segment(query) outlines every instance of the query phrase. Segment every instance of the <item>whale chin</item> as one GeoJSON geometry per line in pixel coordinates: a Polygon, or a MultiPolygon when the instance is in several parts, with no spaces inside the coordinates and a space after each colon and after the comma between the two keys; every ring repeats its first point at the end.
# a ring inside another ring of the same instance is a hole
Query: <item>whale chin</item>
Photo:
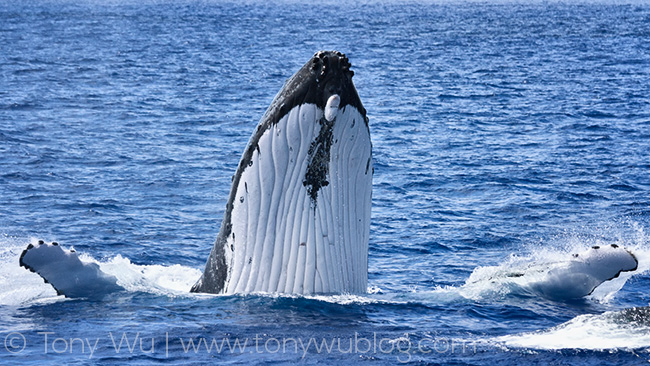
{"type": "Polygon", "coordinates": [[[367,116],[352,81],[352,72],[347,58],[337,51],[318,53],[287,82],[272,102],[249,141],[235,174],[220,231],[207,261],[203,274],[191,291],[226,294],[260,292],[303,294],[326,293],[364,293],[367,287],[367,266],[373,168],[371,143],[367,116]]]}

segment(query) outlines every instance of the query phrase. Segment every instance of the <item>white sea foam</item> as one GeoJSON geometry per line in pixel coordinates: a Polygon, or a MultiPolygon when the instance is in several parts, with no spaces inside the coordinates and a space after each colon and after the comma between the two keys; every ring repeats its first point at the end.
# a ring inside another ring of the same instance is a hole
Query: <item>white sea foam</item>
{"type": "MultiPolygon", "coordinates": [[[[171,265],[138,265],[134,264],[127,258],[118,255],[105,262],[97,262],[103,271],[114,276],[118,279],[118,284],[130,291],[135,291],[146,292],[164,295],[175,295],[188,294],[191,287],[201,275],[201,270],[177,264],[171,265]]],[[[95,260],[88,256],[87,260],[95,260]]]]}
{"type": "Polygon", "coordinates": [[[496,339],[497,343],[502,344],[507,347],[552,350],[571,349],[605,350],[610,349],[645,349],[650,348],[650,325],[646,322],[639,322],[622,315],[635,310],[627,310],[623,312],[608,312],[598,315],[580,315],[568,322],[547,330],[521,334],[504,336],[496,339]]]}

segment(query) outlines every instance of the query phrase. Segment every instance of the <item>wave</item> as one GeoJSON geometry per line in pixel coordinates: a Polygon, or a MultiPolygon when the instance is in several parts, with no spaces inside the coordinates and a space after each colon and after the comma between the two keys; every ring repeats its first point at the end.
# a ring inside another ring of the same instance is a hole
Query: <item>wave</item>
{"type": "Polygon", "coordinates": [[[521,334],[504,336],[496,339],[497,344],[501,344],[507,347],[548,350],[576,349],[589,350],[610,350],[614,349],[629,350],[650,349],[650,308],[645,307],[627,309],[620,311],[612,311],[597,315],[581,315],[565,323],[547,330],[521,334]]]}

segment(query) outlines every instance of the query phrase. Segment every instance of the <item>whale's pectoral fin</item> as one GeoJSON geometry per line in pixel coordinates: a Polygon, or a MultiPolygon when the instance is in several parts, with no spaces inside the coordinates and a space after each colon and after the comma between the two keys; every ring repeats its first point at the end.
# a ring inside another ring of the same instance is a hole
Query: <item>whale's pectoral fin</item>
{"type": "Polygon", "coordinates": [[[20,266],[38,274],[57,291],[57,294],[72,298],[97,298],[113,292],[123,290],[123,287],[119,286],[115,277],[102,272],[97,264],[82,262],[74,250],[65,250],[55,242],[48,244],[40,240],[36,245],[30,243],[22,253],[19,260],[20,266]]]}
{"type": "Polygon", "coordinates": [[[635,272],[638,268],[638,261],[635,255],[626,249],[614,244],[606,246],[595,246],[585,252],[573,255],[571,260],[564,265],[551,269],[543,279],[530,285],[536,291],[551,299],[578,299],[592,294],[596,288],[608,281],[616,279],[622,272],[635,272]]]}

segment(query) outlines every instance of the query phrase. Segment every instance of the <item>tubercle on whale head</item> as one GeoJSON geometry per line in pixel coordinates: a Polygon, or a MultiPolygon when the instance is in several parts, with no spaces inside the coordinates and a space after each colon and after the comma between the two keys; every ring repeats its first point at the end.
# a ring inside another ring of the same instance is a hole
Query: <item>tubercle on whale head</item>
{"type": "Polygon", "coordinates": [[[288,80],[264,115],[263,120],[270,123],[259,127],[265,129],[276,123],[294,107],[301,104],[310,103],[316,104],[319,108],[324,109],[330,97],[334,95],[340,95],[339,109],[349,105],[354,106],[363,116],[367,125],[366,111],[362,104],[352,80],[354,73],[351,69],[350,61],[345,54],[337,51],[319,51],[297,72],[288,80]]]}
{"type": "Polygon", "coordinates": [[[312,73],[316,78],[315,80],[318,85],[319,89],[322,89],[323,100],[326,101],[333,95],[340,95],[346,89],[350,88],[351,80],[355,73],[350,69],[351,65],[347,57],[343,54],[337,51],[327,52],[323,51],[319,51],[311,58],[311,69],[312,73]]]}
{"type": "Polygon", "coordinates": [[[332,95],[337,95],[341,96],[341,107],[350,104],[355,105],[364,116],[366,111],[359,107],[361,103],[352,81],[355,72],[351,70],[351,63],[345,54],[337,51],[319,51],[311,58],[311,74],[321,95],[321,99],[316,104],[323,108],[332,95]]]}

